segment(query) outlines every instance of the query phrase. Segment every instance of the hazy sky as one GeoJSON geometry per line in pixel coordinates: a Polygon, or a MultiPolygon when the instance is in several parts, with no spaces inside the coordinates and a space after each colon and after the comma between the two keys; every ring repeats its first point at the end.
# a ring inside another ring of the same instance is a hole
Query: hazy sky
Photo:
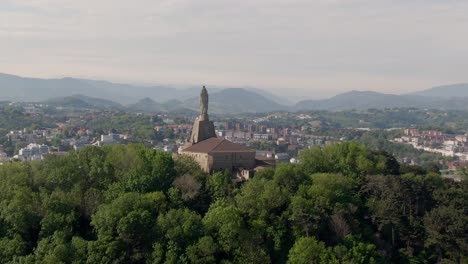
{"type": "Polygon", "coordinates": [[[427,88],[441,84],[468,82],[468,0],[250,0],[246,1],[202,0],[0,0],[0,72],[37,77],[58,77],[69,76],[105,79],[113,81],[136,83],[242,86],[254,86],[289,95],[302,95],[309,98],[319,98],[350,90],[371,90],[392,93],[399,93],[427,88]]]}

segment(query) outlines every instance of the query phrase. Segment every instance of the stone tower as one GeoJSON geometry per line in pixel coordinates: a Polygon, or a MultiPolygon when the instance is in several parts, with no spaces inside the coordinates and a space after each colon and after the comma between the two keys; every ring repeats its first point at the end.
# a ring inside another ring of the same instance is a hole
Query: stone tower
{"type": "Polygon", "coordinates": [[[200,115],[198,119],[194,123],[191,136],[188,142],[193,145],[207,139],[216,137],[214,125],[212,121],[209,121],[208,112],[208,93],[204,85],[200,95],[200,115]]]}

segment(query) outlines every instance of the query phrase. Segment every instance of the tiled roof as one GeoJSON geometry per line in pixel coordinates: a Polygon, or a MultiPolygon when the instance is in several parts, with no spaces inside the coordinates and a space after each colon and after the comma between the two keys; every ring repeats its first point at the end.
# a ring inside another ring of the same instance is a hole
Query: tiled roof
{"type": "Polygon", "coordinates": [[[183,150],[185,152],[209,153],[214,152],[255,152],[255,150],[251,149],[239,144],[234,143],[224,139],[218,138],[210,138],[205,140],[191,146],[183,150]]]}
{"type": "Polygon", "coordinates": [[[273,158],[269,158],[262,156],[256,156],[255,159],[255,166],[258,167],[274,167],[276,163],[276,160],[273,158]]]}

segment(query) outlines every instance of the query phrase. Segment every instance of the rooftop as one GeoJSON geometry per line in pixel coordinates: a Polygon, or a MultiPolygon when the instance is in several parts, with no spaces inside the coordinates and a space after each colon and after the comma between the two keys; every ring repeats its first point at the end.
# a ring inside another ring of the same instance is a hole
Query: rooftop
{"type": "Polygon", "coordinates": [[[255,150],[251,149],[239,144],[237,144],[227,140],[219,138],[209,138],[191,146],[183,150],[185,152],[209,153],[216,152],[255,152],[255,150]]]}

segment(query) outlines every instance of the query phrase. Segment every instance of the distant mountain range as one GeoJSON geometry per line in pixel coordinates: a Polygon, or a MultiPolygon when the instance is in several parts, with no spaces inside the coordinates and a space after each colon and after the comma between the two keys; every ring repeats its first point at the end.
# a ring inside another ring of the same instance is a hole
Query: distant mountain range
{"type": "Polygon", "coordinates": [[[358,110],[363,110],[371,108],[381,109],[384,108],[405,108],[409,107],[429,109],[462,110],[468,110],[468,84],[456,84],[458,85],[441,86],[418,92],[399,95],[387,94],[369,91],[352,91],[337,95],[328,99],[316,100],[306,100],[298,102],[293,109],[297,110],[327,110],[334,111],[355,109],[358,110]]]}
{"type": "Polygon", "coordinates": [[[124,109],[126,108],[122,105],[113,101],[99,98],[90,97],[82,95],[71,95],[73,96],[58,97],[42,101],[44,103],[53,106],[62,106],[78,108],[87,108],[108,109],[124,109]]]}
{"type": "MultiPolygon", "coordinates": [[[[215,113],[219,114],[223,114],[247,112],[268,112],[282,110],[288,110],[289,107],[279,104],[272,100],[258,93],[239,88],[229,88],[210,94],[210,102],[209,109],[215,113]]],[[[186,105],[198,110],[199,98],[195,97],[187,100],[184,102],[186,105]]]]}
{"type": "MultiPolygon", "coordinates": [[[[170,112],[184,114],[197,114],[199,101],[198,102],[199,87],[181,89],[165,86],[139,86],[91,80],[70,78],[54,79],[45,79],[27,78],[4,74],[0,74],[0,100],[42,102],[55,106],[60,106],[80,108],[125,109],[132,111],[153,113],[160,112],[170,112]]],[[[289,101],[264,90],[253,88],[246,89],[240,88],[210,88],[210,113],[217,114],[223,114],[249,112],[268,112],[284,110],[290,111],[311,110],[324,110],[335,111],[355,109],[362,110],[373,108],[396,108],[407,107],[439,109],[468,110],[468,84],[454,84],[456,85],[441,86],[418,92],[399,95],[387,94],[368,91],[353,91],[337,95],[328,99],[300,101],[294,105],[289,101]]]]}
{"type": "Polygon", "coordinates": [[[431,97],[448,98],[453,98],[468,97],[468,84],[464,83],[466,84],[456,84],[443,86],[439,86],[428,89],[423,91],[412,93],[409,94],[411,95],[415,95],[431,97]]]}
{"type": "Polygon", "coordinates": [[[192,108],[186,107],[184,103],[181,101],[174,99],[161,103],[155,101],[150,98],[146,97],[146,98],[139,100],[137,103],[129,105],[127,108],[132,111],[149,113],[166,112],[177,113],[187,115],[195,115],[198,113],[192,108]]]}
{"type": "MultiPolygon", "coordinates": [[[[41,102],[49,105],[79,108],[121,109],[125,109],[137,112],[155,113],[160,112],[169,112],[182,114],[197,115],[199,107],[199,100],[198,96],[187,99],[183,101],[174,99],[161,103],[154,100],[148,97],[142,99],[135,103],[124,106],[118,103],[112,101],[80,95],[72,95],[74,96],[60,97],[47,100],[41,102]]],[[[219,114],[223,114],[247,112],[266,112],[282,110],[289,110],[289,107],[281,105],[259,94],[238,88],[229,88],[210,94],[210,113],[219,114]]]]}
{"type": "Polygon", "coordinates": [[[78,94],[90,97],[103,98],[123,104],[129,104],[134,103],[144,97],[149,97],[159,102],[162,102],[177,98],[184,100],[195,96],[199,93],[199,89],[177,89],[166,86],[142,86],[112,83],[111,82],[71,78],[53,79],[42,79],[22,77],[0,73],[0,100],[25,101],[42,101],[47,100],[53,97],[65,97],[78,94]]]}

